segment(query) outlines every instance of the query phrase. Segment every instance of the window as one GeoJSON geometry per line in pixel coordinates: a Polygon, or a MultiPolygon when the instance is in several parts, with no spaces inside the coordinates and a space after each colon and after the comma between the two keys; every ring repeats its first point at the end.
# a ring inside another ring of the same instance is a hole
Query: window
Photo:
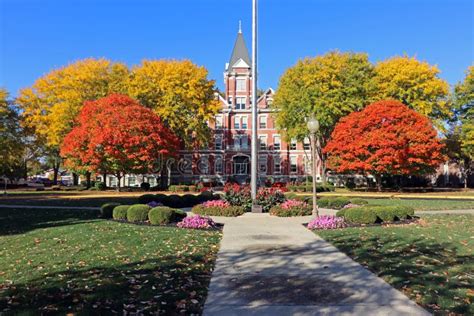
{"type": "Polygon", "coordinates": [[[267,124],[266,125],[267,121],[267,117],[265,116],[260,116],[259,119],[259,128],[264,129],[266,128],[267,124]]]}
{"type": "Polygon", "coordinates": [[[109,182],[111,187],[116,187],[118,183],[117,178],[115,176],[111,176],[110,178],[109,176],[109,182]]]}
{"type": "Polygon", "coordinates": [[[279,135],[275,135],[274,138],[273,142],[274,144],[274,150],[280,150],[281,148],[281,137],[279,135]]]}
{"type": "Polygon", "coordinates": [[[136,177],[132,176],[128,178],[128,186],[135,186],[136,184],[136,177]]]}
{"type": "Polygon", "coordinates": [[[236,97],[236,100],[235,109],[239,110],[237,109],[243,110],[245,109],[246,99],[245,97],[236,97]]]}
{"type": "Polygon", "coordinates": [[[236,91],[246,91],[246,79],[242,78],[243,79],[237,79],[236,82],[236,91]]]}
{"type": "Polygon", "coordinates": [[[247,129],[248,125],[246,124],[248,123],[247,116],[243,116],[245,117],[242,117],[242,129],[247,129]]]}
{"type": "Polygon", "coordinates": [[[223,120],[222,116],[218,115],[217,117],[216,115],[215,125],[216,129],[221,129],[223,126],[223,120]]]}
{"type": "Polygon", "coordinates": [[[223,172],[223,163],[222,158],[218,157],[217,157],[215,161],[215,173],[218,174],[222,174],[223,172]]]}
{"type": "Polygon", "coordinates": [[[207,156],[201,156],[199,160],[197,166],[198,172],[201,174],[209,174],[209,161],[207,156]]]}
{"type": "Polygon", "coordinates": [[[234,119],[234,129],[240,129],[240,118],[239,116],[235,116],[234,119]]]}
{"type": "Polygon", "coordinates": [[[260,156],[258,162],[258,167],[259,173],[267,174],[267,157],[263,156],[260,156]]]}
{"type": "Polygon", "coordinates": [[[262,150],[266,150],[267,148],[267,140],[266,136],[259,136],[259,144],[260,144],[259,148],[262,150]]]}
{"type": "Polygon", "coordinates": [[[233,104],[233,98],[232,97],[228,97],[228,104],[231,105],[233,104]]]}
{"type": "Polygon", "coordinates": [[[304,160],[305,173],[308,174],[312,174],[312,164],[311,157],[306,157],[305,155],[304,160]]]}
{"type": "Polygon", "coordinates": [[[235,149],[247,149],[248,147],[248,136],[246,135],[234,135],[234,145],[235,149]]]}
{"type": "Polygon", "coordinates": [[[304,140],[304,150],[310,150],[310,142],[309,138],[306,137],[304,140]]]}
{"type": "Polygon", "coordinates": [[[215,149],[218,150],[222,150],[223,148],[222,139],[223,141],[222,135],[215,135],[215,149]]]}
{"type": "Polygon", "coordinates": [[[296,150],[297,148],[297,143],[296,139],[291,139],[290,146],[290,150],[296,150]]]}
{"type": "Polygon", "coordinates": [[[291,156],[290,159],[290,172],[293,173],[297,173],[297,157],[295,156],[291,156]]]}
{"type": "Polygon", "coordinates": [[[274,173],[281,173],[281,165],[280,158],[279,156],[275,156],[274,159],[274,173]]]}

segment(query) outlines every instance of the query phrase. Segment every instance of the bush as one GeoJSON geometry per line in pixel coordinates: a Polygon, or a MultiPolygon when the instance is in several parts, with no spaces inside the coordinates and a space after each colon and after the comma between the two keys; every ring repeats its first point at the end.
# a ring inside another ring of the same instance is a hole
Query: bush
{"type": "Polygon", "coordinates": [[[107,204],[103,204],[100,209],[100,217],[105,218],[112,218],[113,216],[113,212],[114,208],[120,205],[119,203],[105,203],[107,204]]]}
{"type": "Polygon", "coordinates": [[[245,211],[250,211],[252,206],[252,201],[250,191],[250,185],[241,186],[235,183],[227,183],[224,188],[224,196],[223,198],[233,206],[239,206],[243,207],[245,211]]]}
{"type": "Polygon", "coordinates": [[[143,181],[140,185],[140,188],[146,191],[149,191],[151,186],[150,183],[144,182],[143,181]]]}
{"type": "Polygon", "coordinates": [[[256,199],[256,203],[262,207],[263,212],[269,212],[272,207],[284,202],[285,201],[285,197],[283,193],[280,189],[276,188],[260,188],[258,192],[257,193],[256,199]]]}
{"type": "Polygon", "coordinates": [[[342,228],[346,226],[345,219],[342,217],[333,216],[327,215],[323,215],[317,217],[308,223],[308,229],[325,229],[323,230],[342,228]]]}
{"type": "Polygon", "coordinates": [[[350,203],[358,205],[367,205],[368,203],[368,201],[364,199],[360,198],[352,198],[351,200],[350,198],[350,203]]]}
{"type": "Polygon", "coordinates": [[[245,209],[243,207],[239,206],[234,206],[230,205],[226,207],[218,206],[207,206],[204,204],[198,204],[192,208],[192,212],[196,214],[202,215],[215,216],[219,216],[234,217],[242,215],[245,213],[245,209]]]}
{"type": "Polygon", "coordinates": [[[372,210],[364,208],[360,207],[362,208],[353,208],[347,209],[344,213],[344,218],[349,222],[359,224],[373,224],[377,222],[378,218],[375,212],[372,210]]]}
{"type": "Polygon", "coordinates": [[[345,213],[348,209],[340,209],[342,210],[338,210],[336,213],[336,216],[339,217],[344,217],[345,213]]]}
{"type": "Polygon", "coordinates": [[[199,199],[201,203],[202,202],[216,199],[216,198],[212,192],[207,190],[203,190],[199,195],[199,199]]]}
{"type": "Polygon", "coordinates": [[[278,205],[274,206],[270,209],[270,214],[281,217],[300,216],[307,216],[312,214],[312,207],[305,202],[297,200],[288,200],[278,205]]]}
{"type": "Polygon", "coordinates": [[[130,222],[143,222],[148,220],[148,213],[151,207],[145,204],[136,204],[131,206],[130,206],[128,210],[127,211],[127,220],[130,222]]]}
{"type": "Polygon", "coordinates": [[[106,188],[105,183],[101,181],[95,183],[95,187],[99,190],[105,190],[106,188]]]}
{"type": "Polygon", "coordinates": [[[146,204],[153,201],[159,202],[155,200],[155,195],[153,194],[144,194],[138,197],[138,203],[141,204],[146,204]]]}
{"type": "Polygon", "coordinates": [[[187,217],[177,224],[178,227],[183,228],[204,229],[208,228],[212,228],[216,226],[215,222],[210,218],[208,217],[203,217],[199,215],[195,215],[193,216],[187,217]]]}
{"type": "Polygon", "coordinates": [[[345,197],[324,197],[317,200],[318,206],[324,208],[337,209],[341,209],[345,206],[350,203],[349,199],[345,197]]]}
{"type": "Polygon", "coordinates": [[[152,209],[148,212],[148,218],[151,224],[156,225],[162,225],[169,224],[173,222],[177,222],[181,220],[186,217],[186,213],[182,211],[163,206],[159,206],[152,209]]]}
{"type": "Polygon", "coordinates": [[[118,220],[127,220],[127,212],[130,206],[131,205],[118,205],[120,206],[116,206],[113,210],[113,219],[118,220]]]}

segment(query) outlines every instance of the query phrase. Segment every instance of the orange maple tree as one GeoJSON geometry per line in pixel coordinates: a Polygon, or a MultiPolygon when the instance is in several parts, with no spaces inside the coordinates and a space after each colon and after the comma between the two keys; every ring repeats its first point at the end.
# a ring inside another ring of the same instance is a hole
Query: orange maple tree
{"type": "Polygon", "coordinates": [[[65,165],[73,169],[80,169],[90,172],[97,172],[114,174],[118,179],[119,187],[121,177],[127,173],[143,173],[154,171],[163,160],[162,158],[176,155],[180,145],[180,141],[162,122],[159,116],[149,109],[141,105],[135,100],[127,96],[118,94],[113,94],[94,101],[87,101],[77,117],[75,126],[65,137],[61,147],[61,156],[65,158],[65,165]]]}
{"type": "Polygon", "coordinates": [[[430,120],[426,117],[410,109],[399,101],[386,100],[372,103],[360,112],[354,112],[343,118],[337,123],[329,141],[324,149],[328,156],[328,164],[330,168],[340,173],[351,172],[369,173],[375,176],[378,188],[381,189],[381,175],[396,175],[421,174],[432,172],[444,159],[442,152],[443,146],[430,120]]]}

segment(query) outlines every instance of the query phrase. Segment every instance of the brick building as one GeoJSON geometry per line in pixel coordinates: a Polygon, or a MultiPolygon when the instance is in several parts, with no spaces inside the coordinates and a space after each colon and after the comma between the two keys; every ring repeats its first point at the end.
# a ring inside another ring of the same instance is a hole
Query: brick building
{"type": "MultiPolygon", "coordinates": [[[[250,181],[251,137],[252,121],[251,106],[252,81],[251,70],[251,59],[241,31],[239,30],[229,62],[225,66],[224,76],[225,92],[218,96],[222,106],[214,121],[209,123],[212,131],[213,137],[207,148],[184,151],[180,152],[180,160],[173,164],[171,179],[173,183],[187,183],[199,181],[214,181],[220,183],[232,179],[241,183],[250,181]]],[[[297,180],[302,181],[310,171],[311,152],[309,138],[303,143],[298,143],[294,141],[287,143],[275,127],[271,106],[274,92],[272,88],[268,88],[258,98],[258,137],[259,145],[258,166],[259,182],[267,180],[288,182],[297,180]]],[[[320,168],[316,168],[319,179],[320,168]]]]}

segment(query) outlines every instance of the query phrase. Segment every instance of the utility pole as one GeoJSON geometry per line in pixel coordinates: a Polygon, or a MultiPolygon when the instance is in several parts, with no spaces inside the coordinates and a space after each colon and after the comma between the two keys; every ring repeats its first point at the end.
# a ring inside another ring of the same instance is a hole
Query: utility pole
{"type": "Polygon", "coordinates": [[[258,162],[258,134],[257,130],[258,118],[257,93],[257,0],[252,0],[252,72],[252,124],[251,147],[251,194],[253,206],[251,211],[257,212],[261,212],[260,208],[256,207],[257,188],[258,176],[257,170],[258,162]]]}

